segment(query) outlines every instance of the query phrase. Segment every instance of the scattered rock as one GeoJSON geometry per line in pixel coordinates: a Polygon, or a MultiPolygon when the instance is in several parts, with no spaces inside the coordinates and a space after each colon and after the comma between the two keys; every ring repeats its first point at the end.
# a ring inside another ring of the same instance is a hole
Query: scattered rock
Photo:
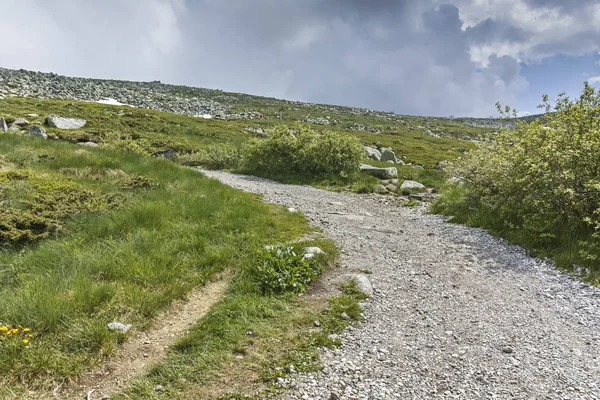
{"type": "Polygon", "coordinates": [[[388,193],[388,191],[385,186],[381,184],[376,184],[374,188],[374,192],[378,194],[384,194],[388,193]]]}
{"type": "Polygon", "coordinates": [[[308,259],[314,258],[317,255],[321,254],[325,254],[325,252],[321,249],[317,247],[308,247],[304,248],[304,250],[305,253],[303,257],[303,258],[308,259]]]}
{"type": "Polygon", "coordinates": [[[20,132],[20,128],[18,126],[10,125],[12,126],[8,128],[8,132],[11,133],[18,133],[20,132]]]}
{"type": "Polygon", "coordinates": [[[391,148],[382,148],[381,155],[381,161],[390,161],[396,164],[397,158],[395,154],[391,148]]]}
{"type": "Polygon", "coordinates": [[[422,184],[418,182],[410,180],[405,180],[400,187],[401,191],[403,189],[426,189],[426,187],[422,184]]]}
{"type": "Polygon", "coordinates": [[[126,333],[132,328],[132,324],[123,324],[119,322],[112,322],[108,324],[108,329],[111,331],[118,331],[122,333],[126,333]]]}
{"type": "Polygon", "coordinates": [[[359,167],[361,171],[381,179],[387,179],[394,178],[398,176],[398,170],[394,167],[385,168],[381,168],[375,167],[367,164],[363,164],[359,167]]]}
{"type": "Polygon", "coordinates": [[[448,159],[443,161],[439,161],[441,162],[436,163],[435,168],[437,170],[444,170],[448,167],[449,163],[448,159]]]}
{"type": "Polygon", "coordinates": [[[29,134],[33,136],[34,136],[43,137],[41,138],[47,139],[48,136],[44,128],[43,128],[36,126],[32,126],[29,131],[29,134]]]}
{"type": "Polygon", "coordinates": [[[313,323],[313,326],[316,327],[321,327],[321,322],[317,320],[316,319],[313,323]]]}
{"type": "Polygon", "coordinates": [[[6,132],[8,131],[8,127],[4,118],[2,117],[0,117],[0,131],[6,132]]]}
{"type": "Polygon", "coordinates": [[[341,400],[341,397],[335,392],[331,392],[329,398],[329,400],[341,400]]]}
{"type": "Polygon", "coordinates": [[[396,192],[398,188],[396,188],[398,187],[392,184],[389,184],[385,186],[386,189],[391,192],[396,192]]]}
{"type": "Polygon", "coordinates": [[[382,161],[381,160],[382,155],[380,151],[374,148],[366,146],[364,146],[364,148],[368,158],[378,161],[382,161]]]}
{"type": "Polygon", "coordinates": [[[344,319],[345,320],[350,320],[350,319],[349,315],[345,312],[343,312],[340,314],[340,318],[344,319]]]}
{"type": "Polygon", "coordinates": [[[508,346],[504,346],[502,349],[503,352],[507,354],[513,353],[513,348],[508,346]]]}
{"type": "Polygon", "coordinates": [[[47,117],[46,122],[50,127],[67,130],[72,129],[77,129],[81,128],[86,125],[87,121],[83,119],[64,117],[56,115],[51,115],[47,117]]]}
{"type": "Polygon", "coordinates": [[[76,143],[81,146],[94,147],[99,147],[99,144],[98,144],[94,142],[78,142],[80,143],[76,143]]]}
{"type": "Polygon", "coordinates": [[[34,117],[39,117],[39,114],[35,114],[31,113],[33,114],[26,114],[27,117],[36,118],[34,117]]]}
{"type": "Polygon", "coordinates": [[[162,392],[164,390],[163,386],[159,384],[159,385],[156,386],[155,389],[156,392],[162,392]]]}
{"type": "Polygon", "coordinates": [[[298,211],[297,209],[290,207],[289,209],[288,207],[288,212],[293,213],[297,213],[298,211]]]}
{"type": "Polygon", "coordinates": [[[29,125],[29,121],[28,121],[24,118],[16,118],[14,122],[10,125],[13,126],[17,126],[22,127],[27,126],[29,125]]]}
{"type": "Polygon", "coordinates": [[[355,283],[358,289],[369,297],[373,295],[374,292],[372,284],[367,276],[363,274],[346,274],[337,279],[339,283],[351,282],[355,283]]]}

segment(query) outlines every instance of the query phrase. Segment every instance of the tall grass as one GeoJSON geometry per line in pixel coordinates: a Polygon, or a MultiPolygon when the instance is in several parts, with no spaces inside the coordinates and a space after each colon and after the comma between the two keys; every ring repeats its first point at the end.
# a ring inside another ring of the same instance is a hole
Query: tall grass
{"type": "Polygon", "coordinates": [[[105,149],[84,150],[73,144],[5,135],[0,137],[0,154],[17,168],[43,176],[50,181],[56,179],[67,180],[87,191],[116,194],[120,200],[116,209],[97,212],[81,212],[62,220],[63,229],[50,238],[23,246],[5,246],[0,248],[0,325],[30,327],[33,336],[18,354],[8,352],[0,341],[0,387],[26,381],[33,387],[76,376],[115,348],[123,335],[108,331],[106,323],[116,320],[143,330],[157,313],[175,299],[183,298],[190,290],[225,268],[240,269],[244,267],[255,250],[265,245],[294,238],[307,231],[307,223],[301,215],[288,213],[284,208],[264,205],[257,197],[234,190],[190,170],[161,159],[152,159],[105,149]],[[91,168],[118,169],[129,175],[142,175],[157,184],[150,188],[130,188],[109,177],[100,179],[84,174],[80,176],[61,174],[64,168],[76,169],[91,168]]]}

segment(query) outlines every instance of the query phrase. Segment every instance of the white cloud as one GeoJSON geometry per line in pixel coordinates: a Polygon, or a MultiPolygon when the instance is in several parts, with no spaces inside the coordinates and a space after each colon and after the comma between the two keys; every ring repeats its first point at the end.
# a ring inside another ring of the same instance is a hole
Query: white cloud
{"type": "Polygon", "coordinates": [[[588,82],[591,84],[600,84],[600,76],[595,76],[588,78],[588,82]]]}

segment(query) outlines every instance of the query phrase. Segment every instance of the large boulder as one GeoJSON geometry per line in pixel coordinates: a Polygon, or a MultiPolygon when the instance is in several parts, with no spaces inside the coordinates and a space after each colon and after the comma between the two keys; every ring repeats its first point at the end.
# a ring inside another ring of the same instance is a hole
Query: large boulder
{"type": "Polygon", "coordinates": [[[375,148],[366,146],[364,146],[364,148],[368,158],[378,161],[380,161],[382,155],[380,151],[375,148]]]}
{"type": "Polygon", "coordinates": [[[45,139],[47,139],[48,136],[45,130],[45,129],[42,128],[37,126],[32,126],[29,131],[29,134],[33,136],[36,136],[41,137],[45,139]]]}
{"type": "Polygon", "coordinates": [[[394,167],[380,168],[365,164],[361,164],[360,168],[361,171],[381,179],[389,179],[394,178],[398,176],[398,170],[394,167]]]}
{"type": "Polygon", "coordinates": [[[29,121],[28,121],[24,118],[16,118],[12,124],[10,125],[13,126],[17,126],[22,127],[27,126],[29,125],[29,121]]]}
{"type": "Polygon", "coordinates": [[[51,115],[47,117],[46,123],[51,127],[55,128],[68,130],[69,129],[78,129],[83,127],[88,122],[84,119],[72,118],[64,117],[56,115],[51,115]]]}
{"type": "Polygon", "coordinates": [[[3,117],[0,117],[0,131],[5,132],[9,131],[5,120],[3,117]]]}
{"type": "Polygon", "coordinates": [[[401,190],[405,189],[410,190],[422,190],[426,189],[426,186],[418,182],[410,180],[405,180],[400,187],[401,190]]]}

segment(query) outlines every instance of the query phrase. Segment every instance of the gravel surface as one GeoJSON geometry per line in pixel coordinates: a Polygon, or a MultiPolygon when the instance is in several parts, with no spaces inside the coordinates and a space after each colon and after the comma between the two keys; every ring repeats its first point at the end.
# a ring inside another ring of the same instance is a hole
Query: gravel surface
{"type": "Polygon", "coordinates": [[[555,271],[551,264],[528,257],[522,249],[511,245],[480,230],[446,223],[443,217],[425,214],[423,209],[398,207],[390,197],[329,192],[301,186],[284,185],[257,178],[212,171],[203,172],[229,185],[251,192],[263,194],[266,201],[298,209],[342,246],[342,272],[368,270],[376,293],[365,305],[366,320],[358,327],[348,329],[343,336],[344,343],[339,349],[322,351],[323,372],[295,376],[284,396],[291,399],[600,399],[600,290],[585,285],[555,271]]]}

